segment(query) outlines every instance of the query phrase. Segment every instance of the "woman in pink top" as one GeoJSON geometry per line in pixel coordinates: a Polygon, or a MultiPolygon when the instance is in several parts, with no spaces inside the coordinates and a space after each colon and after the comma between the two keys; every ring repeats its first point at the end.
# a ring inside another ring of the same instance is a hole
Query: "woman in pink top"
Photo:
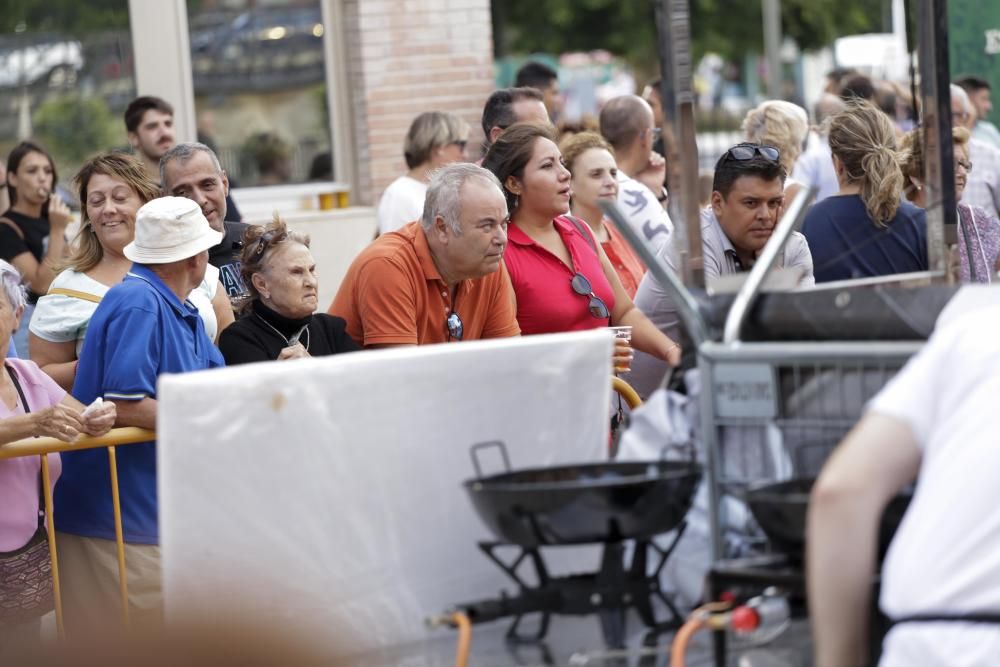
{"type": "MultiPolygon", "coordinates": [[[[105,434],[113,426],[116,416],[114,403],[107,403],[86,417],[81,416],[84,406],[62,389],[32,361],[7,358],[0,376],[0,448],[13,441],[36,436],[47,436],[70,442],[81,434],[96,436],[105,434]]],[[[9,607],[12,600],[20,599],[17,588],[21,577],[32,578],[23,572],[23,562],[15,561],[17,553],[46,538],[39,524],[40,504],[40,459],[36,456],[0,459],[0,607],[9,607]]],[[[0,259],[0,348],[7,349],[11,335],[17,328],[26,303],[20,275],[13,266],[0,259]]],[[[0,613],[0,646],[7,644],[8,634],[25,635],[24,626],[13,628],[3,625],[4,614],[0,613]]],[[[51,482],[54,486],[61,469],[59,454],[49,454],[48,458],[51,482]]],[[[49,610],[40,609],[39,616],[49,610]]]]}
{"type": "Polygon", "coordinates": [[[510,223],[504,260],[512,281],[517,303],[517,318],[523,335],[590,329],[608,326],[632,326],[632,346],[674,365],[680,361],[680,347],[659,331],[631,301],[607,256],[585,223],[568,215],[571,193],[570,177],[550,127],[520,122],[509,128],[493,143],[482,165],[494,173],[504,187],[510,215],[510,223]]]}

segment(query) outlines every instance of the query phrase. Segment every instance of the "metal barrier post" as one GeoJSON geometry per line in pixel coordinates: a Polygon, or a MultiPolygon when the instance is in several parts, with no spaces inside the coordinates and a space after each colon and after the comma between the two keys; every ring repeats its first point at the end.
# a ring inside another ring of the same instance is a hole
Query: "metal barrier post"
{"type": "Polygon", "coordinates": [[[50,472],[47,459],[47,454],[40,454],[40,460],[46,521],[47,536],[48,540],[53,581],[53,590],[58,638],[64,638],[65,634],[63,621],[61,592],[56,542],[55,537],[53,503],[50,472]]]}
{"type": "Polygon", "coordinates": [[[104,447],[108,448],[116,541],[124,622],[127,627],[130,622],[125,554],[115,445],[126,445],[156,440],[155,431],[131,427],[116,428],[101,437],[83,437],[69,443],[50,437],[33,437],[5,444],[0,449],[0,460],[39,455],[43,488],[42,492],[46,519],[46,526],[53,579],[53,589],[58,635],[62,638],[65,634],[58,558],[55,531],[51,477],[47,459],[48,454],[104,447]]]}
{"type": "Polygon", "coordinates": [[[126,627],[130,626],[130,613],[128,601],[128,591],[123,532],[118,481],[116,450],[115,446],[107,446],[109,459],[110,473],[116,544],[120,584],[120,591],[123,613],[123,620],[126,627]]]}
{"type": "Polygon", "coordinates": [[[633,387],[624,380],[616,376],[612,376],[612,387],[615,392],[619,394],[631,410],[634,410],[641,406],[643,402],[633,387]]]}

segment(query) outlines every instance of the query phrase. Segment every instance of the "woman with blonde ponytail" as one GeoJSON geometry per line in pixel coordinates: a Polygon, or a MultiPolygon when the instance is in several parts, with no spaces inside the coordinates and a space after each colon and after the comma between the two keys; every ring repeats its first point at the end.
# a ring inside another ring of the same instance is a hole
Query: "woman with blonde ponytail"
{"type": "Polygon", "coordinates": [[[903,156],[897,151],[895,131],[891,119],[870,103],[859,100],[829,119],[829,141],[840,190],[837,194],[814,205],[807,215],[802,230],[808,241],[813,257],[816,282],[822,282],[928,270],[925,211],[901,199],[905,180],[900,165],[903,156]]]}

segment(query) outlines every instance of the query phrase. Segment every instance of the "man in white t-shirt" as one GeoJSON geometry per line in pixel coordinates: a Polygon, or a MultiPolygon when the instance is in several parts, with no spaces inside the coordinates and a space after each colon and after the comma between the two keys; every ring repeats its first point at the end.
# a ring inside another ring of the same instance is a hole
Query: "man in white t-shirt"
{"type": "Polygon", "coordinates": [[[601,133],[614,148],[618,171],[619,186],[617,203],[634,229],[658,250],[671,238],[673,224],[666,210],[667,193],[663,185],[666,168],[665,159],[651,149],[659,131],[654,125],[653,111],[646,101],[634,94],[612,98],[602,109],[599,120],[601,133]]]}
{"type": "Polygon", "coordinates": [[[883,565],[880,607],[896,623],[884,641],[880,667],[923,666],[960,667],[999,664],[1000,647],[1000,513],[995,511],[1000,483],[1000,449],[997,445],[996,398],[1000,393],[1000,306],[988,305],[939,325],[926,346],[870,403],[867,414],[839,446],[823,470],[812,493],[808,526],[808,588],[817,667],[866,664],[869,598],[875,563],[877,526],[885,505],[901,488],[919,478],[915,494],[883,565]]]}

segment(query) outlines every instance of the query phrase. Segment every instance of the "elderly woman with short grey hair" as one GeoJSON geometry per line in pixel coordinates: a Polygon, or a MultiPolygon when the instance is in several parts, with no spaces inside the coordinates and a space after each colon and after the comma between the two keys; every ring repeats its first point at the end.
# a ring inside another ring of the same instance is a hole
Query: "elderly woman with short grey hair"
{"type": "MultiPolygon", "coordinates": [[[[0,647],[7,647],[9,642],[38,636],[38,619],[52,608],[49,556],[45,527],[40,513],[42,508],[39,456],[0,459],[0,647]]],[[[114,403],[105,403],[84,416],[84,406],[53,381],[33,361],[7,358],[0,376],[0,448],[8,443],[25,438],[44,436],[71,442],[81,435],[99,436],[108,432],[114,424],[116,411],[114,403]]],[[[0,259],[0,347],[6,348],[12,334],[19,326],[26,298],[20,275],[12,265],[0,259]]],[[[61,471],[61,463],[59,454],[48,454],[49,484],[54,485],[61,471]]]]}
{"type": "Polygon", "coordinates": [[[242,278],[252,298],[244,307],[245,315],[221,333],[219,347],[228,365],[263,361],[308,358],[358,350],[360,346],[346,333],[346,323],[341,317],[316,312],[319,284],[308,235],[289,230],[282,219],[276,217],[267,225],[250,227],[244,235],[241,262],[242,278]]]}
{"type": "Polygon", "coordinates": [[[460,118],[448,112],[424,112],[414,119],[405,138],[404,153],[408,172],[391,183],[383,193],[377,208],[378,229],[380,234],[388,233],[420,218],[431,174],[441,166],[465,160],[465,149],[469,134],[469,126],[460,118]]]}

